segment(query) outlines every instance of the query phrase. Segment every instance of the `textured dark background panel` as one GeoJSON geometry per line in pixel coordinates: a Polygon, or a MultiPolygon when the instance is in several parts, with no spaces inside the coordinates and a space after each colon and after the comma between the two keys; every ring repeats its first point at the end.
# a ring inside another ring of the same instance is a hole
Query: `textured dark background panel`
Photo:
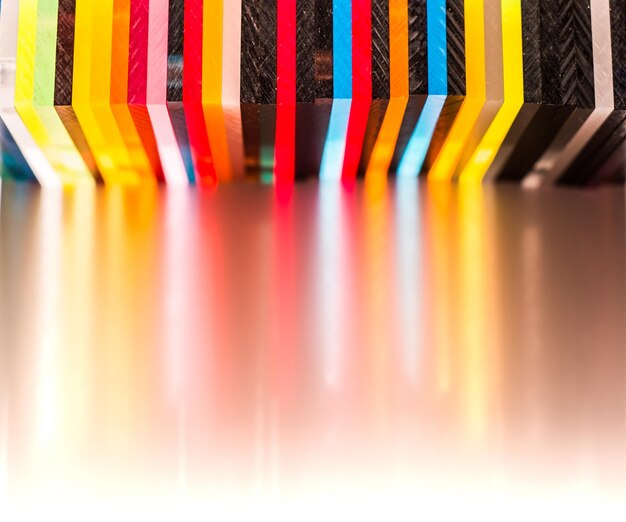
{"type": "Polygon", "coordinates": [[[560,52],[562,48],[561,40],[564,38],[559,32],[560,27],[558,7],[555,2],[545,2],[540,0],[539,15],[539,37],[542,85],[542,94],[541,101],[548,104],[559,105],[563,103],[560,78],[561,60],[560,52]]]}
{"type": "Polygon", "coordinates": [[[296,0],[297,18],[297,29],[296,33],[297,43],[297,65],[296,88],[296,96],[298,102],[314,102],[315,98],[315,47],[316,39],[315,0],[296,0]]]}
{"type": "Polygon", "coordinates": [[[447,50],[448,72],[448,95],[466,95],[466,89],[465,48],[464,5],[464,0],[447,0],[447,50]]]}
{"type": "Polygon", "coordinates": [[[411,95],[428,94],[428,72],[427,49],[427,30],[426,7],[426,0],[410,0],[408,10],[409,34],[409,87],[411,95]]]}
{"type": "Polygon", "coordinates": [[[593,49],[591,23],[590,0],[561,0],[557,2],[545,2],[544,5],[552,5],[557,4],[559,24],[558,34],[560,35],[559,77],[561,81],[562,104],[578,107],[594,107],[595,103],[593,62],[593,49]]]}
{"type": "Polygon", "coordinates": [[[371,20],[372,40],[372,95],[373,99],[388,99],[390,96],[390,55],[389,32],[389,0],[372,0],[372,16],[371,20]]]}
{"type": "Polygon", "coordinates": [[[271,104],[276,103],[277,89],[276,73],[277,69],[277,0],[265,0],[259,10],[258,41],[258,48],[256,57],[259,62],[259,97],[257,101],[261,103],[271,104]]]}
{"type": "Polygon", "coordinates": [[[524,0],[522,4],[524,60],[525,101],[531,103],[543,103],[588,108],[593,107],[595,102],[593,75],[593,54],[589,0],[558,0],[547,2],[540,0],[524,0]]]}
{"type": "Polygon", "coordinates": [[[184,35],[184,0],[170,0],[169,7],[168,36],[168,49],[167,100],[171,102],[178,102],[182,101],[183,89],[183,57],[184,35]]]}
{"type": "Polygon", "coordinates": [[[542,48],[540,38],[540,4],[541,0],[522,0],[522,23],[523,45],[524,87],[525,101],[529,103],[540,103],[542,100],[542,58],[541,54],[542,48]]]}
{"type": "Polygon", "coordinates": [[[316,33],[314,61],[315,59],[315,74],[316,98],[333,98],[333,92],[333,0],[315,0],[315,29],[316,33]]]}
{"type": "Polygon", "coordinates": [[[56,58],[55,84],[54,101],[55,105],[62,105],[69,106],[72,102],[73,64],[75,27],[75,8],[76,0],[59,0],[58,9],[58,22],[57,35],[56,58]]]}
{"type": "Polygon", "coordinates": [[[277,43],[277,10],[276,0],[265,0],[262,4],[255,0],[242,0],[241,88],[241,102],[246,103],[260,103],[271,104],[276,103],[277,43]]]}
{"type": "Polygon", "coordinates": [[[259,91],[258,72],[258,62],[255,57],[254,50],[257,41],[258,9],[257,4],[255,0],[242,0],[241,55],[241,103],[253,103],[257,100],[259,91]]]}
{"type": "Polygon", "coordinates": [[[626,1],[622,0],[610,0],[611,16],[611,28],[612,50],[615,108],[626,110],[626,1]]]}

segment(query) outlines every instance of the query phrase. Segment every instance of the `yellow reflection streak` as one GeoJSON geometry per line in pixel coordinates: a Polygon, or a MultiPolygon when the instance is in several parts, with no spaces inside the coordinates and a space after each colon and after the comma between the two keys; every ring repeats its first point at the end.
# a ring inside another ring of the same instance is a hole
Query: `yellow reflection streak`
{"type": "Polygon", "coordinates": [[[79,449],[86,448],[94,435],[90,432],[97,423],[98,413],[90,406],[96,381],[92,371],[98,364],[95,354],[93,333],[100,327],[96,318],[97,294],[94,287],[98,268],[95,264],[94,246],[96,242],[95,187],[76,187],[72,192],[65,195],[63,242],[63,265],[61,278],[63,290],[61,306],[62,314],[62,339],[60,372],[63,410],[62,429],[63,453],[73,455],[73,461],[66,456],[65,460],[70,462],[79,461],[81,457],[79,449]]]}
{"type": "Polygon", "coordinates": [[[459,230],[460,254],[457,260],[457,269],[459,273],[460,308],[461,316],[458,330],[461,336],[459,341],[462,357],[461,361],[463,414],[469,434],[473,440],[482,441],[488,430],[489,396],[491,373],[491,355],[486,334],[486,307],[488,288],[486,276],[484,200],[481,185],[460,185],[459,190],[459,230]]]}
{"type": "Polygon", "coordinates": [[[428,176],[431,181],[451,180],[463,153],[464,147],[471,135],[472,131],[486,100],[486,66],[485,45],[484,0],[465,0],[466,65],[467,95],[436,160],[428,176]]]}
{"type": "Polygon", "coordinates": [[[523,58],[521,0],[502,0],[502,30],[504,93],[504,102],[496,117],[480,142],[460,176],[461,182],[468,182],[477,183],[482,181],[504,141],[524,102],[523,58]]]}
{"type": "Polygon", "coordinates": [[[452,291],[451,249],[450,244],[453,231],[452,227],[453,189],[449,184],[433,184],[428,186],[429,202],[428,220],[430,224],[432,243],[430,247],[433,259],[433,283],[432,298],[434,302],[431,313],[433,334],[433,344],[436,348],[437,366],[437,389],[440,394],[447,394],[451,387],[451,370],[452,328],[453,322],[451,317],[452,307],[451,297],[452,291]]]}
{"type": "Polygon", "coordinates": [[[145,391],[149,381],[150,357],[143,352],[153,344],[152,332],[144,327],[151,316],[149,304],[153,302],[147,281],[153,280],[151,243],[156,203],[156,186],[151,186],[136,188],[112,187],[105,191],[105,219],[106,269],[101,277],[105,286],[102,291],[106,313],[101,319],[104,330],[100,338],[104,341],[99,350],[103,371],[103,385],[98,388],[98,398],[103,404],[101,410],[109,430],[105,435],[105,445],[116,455],[124,455],[128,458],[139,459],[142,453],[136,449],[131,451],[132,443],[143,429],[142,419],[146,419],[150,413],[145,398],[145,391]]]}

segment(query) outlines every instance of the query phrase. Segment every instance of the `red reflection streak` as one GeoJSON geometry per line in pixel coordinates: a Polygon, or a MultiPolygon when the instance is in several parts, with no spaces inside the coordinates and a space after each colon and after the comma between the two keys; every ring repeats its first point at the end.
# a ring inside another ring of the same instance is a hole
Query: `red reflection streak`
{"type": "Polygon", "coordinates": [[[342,176],[343,185],[347,188],[352,189],[355,183],[363,145],[364,136],[366,131],[372,95],[371,62],[372,58],[371,43],[371,0],[353,0],[352,14],[353,12],[353,97],[346,139],[346,145],[342,176]]]}
{"type": "Polygon", "coordinates": [[[276,389],[276,395],[279,399],[280,404],[286,406],[290,405],[294,396],[293,390],[296,376],[296,322],[297,318],[296,309],[297,305],[296,292],[296,248],[294,240],[294,203],[285,204],[278,197],[274,203],[273,221],[274,225],[273,244],[273,269],[272,280],[275,288],[273,304],[271,339],[271,373],[270,377],[271,387],[276,389]]]}
{"type": "Polygon", "coordinates": [[[298,411],[298,400],[299,394],[296,388],[297,376],[296,348],[298,344],[296,336],[296,308],[295,287],[296,283],[295,268],[294,221],[293,217],[294,205],[280,200],[280,195],[276,194],[273,203],[272,221],[273,229],[271,248],[271,262],[269,314],[269,331],[267,351],[261,352],[262,358],[257,367],[260,389],[264,390],[263,395],[256,397],[254,406],[255,456],[261,479],[260,488],[274,487],[281,462],[288,459],[289,446],[292,442],[292,413],[298,411]],[[268,371],[262,371],[264,365],[268,371]]]}
{"type": "Polygon", "coordinates": [[[196,181],[199,186],[215,188],[217,181],[217,176],[213,161],[202,105],[202,75],[203,49],[202,40],[203,0],[187,0],[185,4],[184,23],[185,30],[184,35],[183,100],[190,144],[196,175],[196,181]]]}
{"type": "Polygon", "coordinates": [[[277,110],[275,151],[275,175],[277,194],[281,201],[288,200],[292,192],[295,175],[296,119],[296,0],[277,0],[277,110]]]}
{"type": "Polygon", "coordinates": [[[198,246],[196,266],[191,288],[192,298],[197,307],[192,331],[201,332],[193,342],[196,365],[192,369],[196,386],[192,396],[186,397],[186,402],[196,405],[190,412],[197,423],[193,430],[192,448],[196,456],[194,460],[209,459],[209,467],[218,467],[221,460],[226,460],[233,441],[229,435],[237,409],[233,404],[233,387],[240,383],[234,370],[235,356],[234,332],[237,328],[237,317],[228,313],[234,309],[230,298],[229,283],[235,277],[229,274],[223,236],[229,229],[226,225],[230,217],[219,204],[216,191],[202,196],[199,200],[198,216],[192,216],[199,224],[188,223],[197,231],[198,236],[195,241],[198,246]],[[206,441],[210,441],[213,447],[208,452],[205,447],[206,441]]]}

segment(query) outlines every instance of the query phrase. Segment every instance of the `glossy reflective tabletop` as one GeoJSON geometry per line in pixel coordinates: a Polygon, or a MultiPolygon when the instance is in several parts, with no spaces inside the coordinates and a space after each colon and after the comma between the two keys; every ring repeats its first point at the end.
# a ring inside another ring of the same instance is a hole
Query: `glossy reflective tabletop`
{"type": "Polygon", "coordinates": [[[40,520],[62,513],[66,520],[187,520],[216,515],[215,520],[341,520],[351,515],[360,520],[463,520],[479,512],[483,520],[552,519],[610,520],[626,509],[626,199],[623,189],[525,191],[517,186],[459,187],[408,182],[348,192],[332,184],[299,184],[289,201],[278,200],[271,187],[251,185],[223,186],[216,191],[102,188],[62,193],[4,183],[0,206],[0,507],[11,519],[40,520]]]}

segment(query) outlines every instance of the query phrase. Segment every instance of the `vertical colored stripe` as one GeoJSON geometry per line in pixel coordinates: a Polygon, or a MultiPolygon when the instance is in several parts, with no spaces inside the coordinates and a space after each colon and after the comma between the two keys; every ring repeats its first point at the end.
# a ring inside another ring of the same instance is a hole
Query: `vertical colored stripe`
{"type": "Polygon", "coordinates": [[[147,63],[146,74],[146,101],[148,105],[165,104],[167,100],[168,64],[168,45],[169,5],[168,0],[149,0],[148,39],[148,44],[146,48],[146,59],[147,63]]]}
{"type": "Polygon", "coordinates": [[[334,96],[326,141],[322,157],[320,172],[320,179],[327,181],[341,181],[345,156],[348,127],[352,102],[352,23],[351,0],[332,0],[332,91],[334,96]]]}
{"type": "MultiPolygon", "coordinates": [[[[113,0],[113,13],[111,33],[111,59],[110,104],[124,104],[128,102],[129,82],[129,52],[135,52],[140,43],[139,42],[130,40],[131,30],[130,26],[131,6],[131,0],[113,0]]],[[[137,36],[137,31],[132,31],[133,36],[137,36]]],[[[134,70],[135,74],[139,72],[134,70]]]]}
{"type": "Polygon", "coordinates": [[[168,0],[149,0],[148,23],[146,54],[146,97],[147,109],[154,132],[157,147],[165,179],[168,185],[187,185],[187,176],[181,153],[167,108],[168,28],[168,0]]]}
{"type": "Polygon", "coordinates": [[[436,95],[448,95],[448,88],[447,45],[446,22],[446,0],[427,0],[428,72],[429,90],[429,94],[436,95]]]}
{"type": "Polygon", "coordinates": [[[278,45],[277,68],[277,100],[279,105],[296,104],[296,0],[278,0],[277,7],[277,31],[278,45]]]}
{"type": "Polygon", "coordinates": [[[147,42],[147,27],[142,20],[147,20],[146,4],[133,7],[134,4],[145,2],[147,0],[114,0],[113,9],[111,83],[111,92],[110,96],[111,110],[129,154],[132,164],[140,176],[147,179],[162,178],[162,173],[155,142],[147,114],[138,107],[129,107],[129,93],[131,89],[130,71],[129,66],[133,66],[133,91],[140,96],[134,103],[145,105],[146,75],[144,71],[146,53],[141,49],[147,42]],[[141,55],[131,62],[131,53],[141,55]],[[131,11],[140,18],[131,18],[131,11]],[[143,57],[144,63],[139,63],[143,57]]]}
{"type": "Polygon", "coordinates": [[[242,0],[228,0],[223,4],[222,85],[222,102],[224,110],[224,116],[232,176],[240,180],[244,175],[244,149],[241,106],[240,108],[241,76],[242,18],[242,0]]]}
{"type": "Polygon", "coordinates": [[[372,97],[372,60],[371,37],[371,0],[353,0],[352,22],[353,32],[352,61],[353,72],[352,85],[352,92],[354,100],[351,107],[351,112],[346,141],[346,148],[344,160],[342,179],[345,186],[350,187],[354,184],[359,165],[372,97]]]}
{"type": "Polygon", "coordinates": [[[296,133],[295,122],[296,86],[296,0],[278,0],[277,5],[277,114],[277,120],[275,150],[275,174],[277,187],[280,195],[289,190],[293,182],[295,174],[295,144],[296,133]]]}
{"type": "Polygon", "coordinates": [[[242,0],[227,0],[223,5],[223,59],[222,82],[222,102],[227,105],[239,104],[240,100],[241,49],[242,4],[242,0]]]}
{"type": "MultiPolygon", "coordinates": [[[[15,74],[9,74],[0,84],[0,105],[2,109],[0,116],[10,135],[9,142],[13,140],[21,152],[28,166],[33,172],[27,170],[11,173],[17,179],[36,180],[43,185],[50,186],[58,186],[60,181],[47,159],[43,154],[14,108],[16,81],[15,74]]],[[[0,58],[10,64],[16,63],[19,10],[18,0],[4,0],[0,6],[0,58]]],[[[2,169],[2,177],[6,177],[6,169],[2,169]]]]}
{"type": "Polygon", "coordinates": [[[467,96],[460,110],[436,160],[429,174],[429,179],[436,181],[451,179],[460,160],[465,145],[481,112],[486,99],[484,13],[484,0],[466,0],[464,6],[466,43],[466,74],[467,96]]]}
{"type": "Polygon", "coordinates": [[[422,169],[440,115],[443,108],[448,90],[447,43],[446,16],[446,0],[427,0],[428,82],[429,94],[422,112],[398,168],[397,176],[401,178],[414,177],[418,176],[422,169]]]}
{"type": "Polygon", "coordinates": [[[202,103],[202,91],[203,41],[203,0],[185,0],[184,7],[184,43],[183,54],[184,58],[183,79],[183,101],[190,103],[202,103]]]}
{"type": "Polygon", "coordinates": [[[17,84],[15,104],[17,110],[28,129],[64,185],[72,185],[79,182],[92,183],[93,179],[54,108],[56,33],[58,4],[57,0],[29,0],[20,4],[17,63],[17,84]]]}
{"type": "Polygon", "coordinates": [[[129,47],[128,64],[128,103],[145,105],[147,101],[148,71],[148,60],[149,26],[150,20],[149,16],[150,0],[131,0],[130,5],[129,47]]]}
{"type": "Polygon", "coordinates": [[[232,177],[232,173],[226,129],[224,111],[222,107],[223,25],[224,4],[222,0],[205,0],[203,14],[203,40],[202,101],[205,106],[204,113],[208,136],[217,177],[220,181],[229,181],[232,177]]]}
{"type": "Polygon", "coordinates": [[[73,74],[75,38],[75,16],[76,0],[58,0],[57,25],[55,87],[54,100],[55,110],[87,167],[94,178],[99,179],[100,175],[94,156],[89,146],[83,130],[78,122],[76,115],[72,107],[73,85],[73,74]]]}
{"type": "Polygon", "coordinates": [[[196,174],[196,182],[201,185],[213,187],[218,179],[216,173],[208,137],[204,114],[202,108],[203,28],[203,0],[186,0],[184,9],[183,90],[183,100],[193,161],[196,174]]]}
{"type": "Polygon", "coordinates": [[[19,4],[19,11],[17,41],[15,96],[15,103],[18,107],[32,102],[34,96],[35,86],[35,73],[34,69],[35,51],[35,40],[38,0],[22,0],[19,4]]]}
{"type": "Polygon", "coordinates": [[[372,96],[372,59],[371,36],[371,0],[353,0],[352,23],[353,39],[352,48],[352,94],[354,99],[371,100],[372,96]]]}
{"type": "Polygon", "coordinates": [[[77,117],[105,182],[115,184],[136,184],[140,182],[140,177],[135,169],[110,107],[113,24],[113,0],[100,0],[96,2],[89,0],[77,0],[76,5],[73,105],[77,117]]]}
{"type": "Polygon", "coordinates": [[[203,25],[202,56],[203,60],[202,73],[202,103],[219,105],[222,101],[222,65],[223,31],[224,0],[204,0],[203,19],[203,25]]]}
{"type": "Polygon", "coordinates": [[[409,62],[408,45],[409,38],[408,31],[408,0],[389,0],[390,24],[390,90],[392,98],[408,97],[409,93],[409,75],[408,66],[409,62]]]}
{"type": "Polygon", "coordinates": [[[353,97],[352,86],[352,38],[352,0],[333,0],[333,79],[334,81],[333,86],[335,99],[349,99],[353,97]]]}
{"type": "Polygon", "coordinates": [[[408,7],[407,0],[389,0],[390,38],[390,85],[391,99],[387,107],[385,117],[374,147],[366,173],[368,189],[378,191],[385,184],[408,102],[409,89],[408,24],[408,7]]]}
{"type": "Polygon", "coordinates": [[[461,175],[460,180],[464,182],[481,182],[495,158],[518,114],[524,102],[524,81],[523,58],[521,0],[502,0],[502,37],[504,92],[504,102],[496,117],[478,145],[461,175]]]}

